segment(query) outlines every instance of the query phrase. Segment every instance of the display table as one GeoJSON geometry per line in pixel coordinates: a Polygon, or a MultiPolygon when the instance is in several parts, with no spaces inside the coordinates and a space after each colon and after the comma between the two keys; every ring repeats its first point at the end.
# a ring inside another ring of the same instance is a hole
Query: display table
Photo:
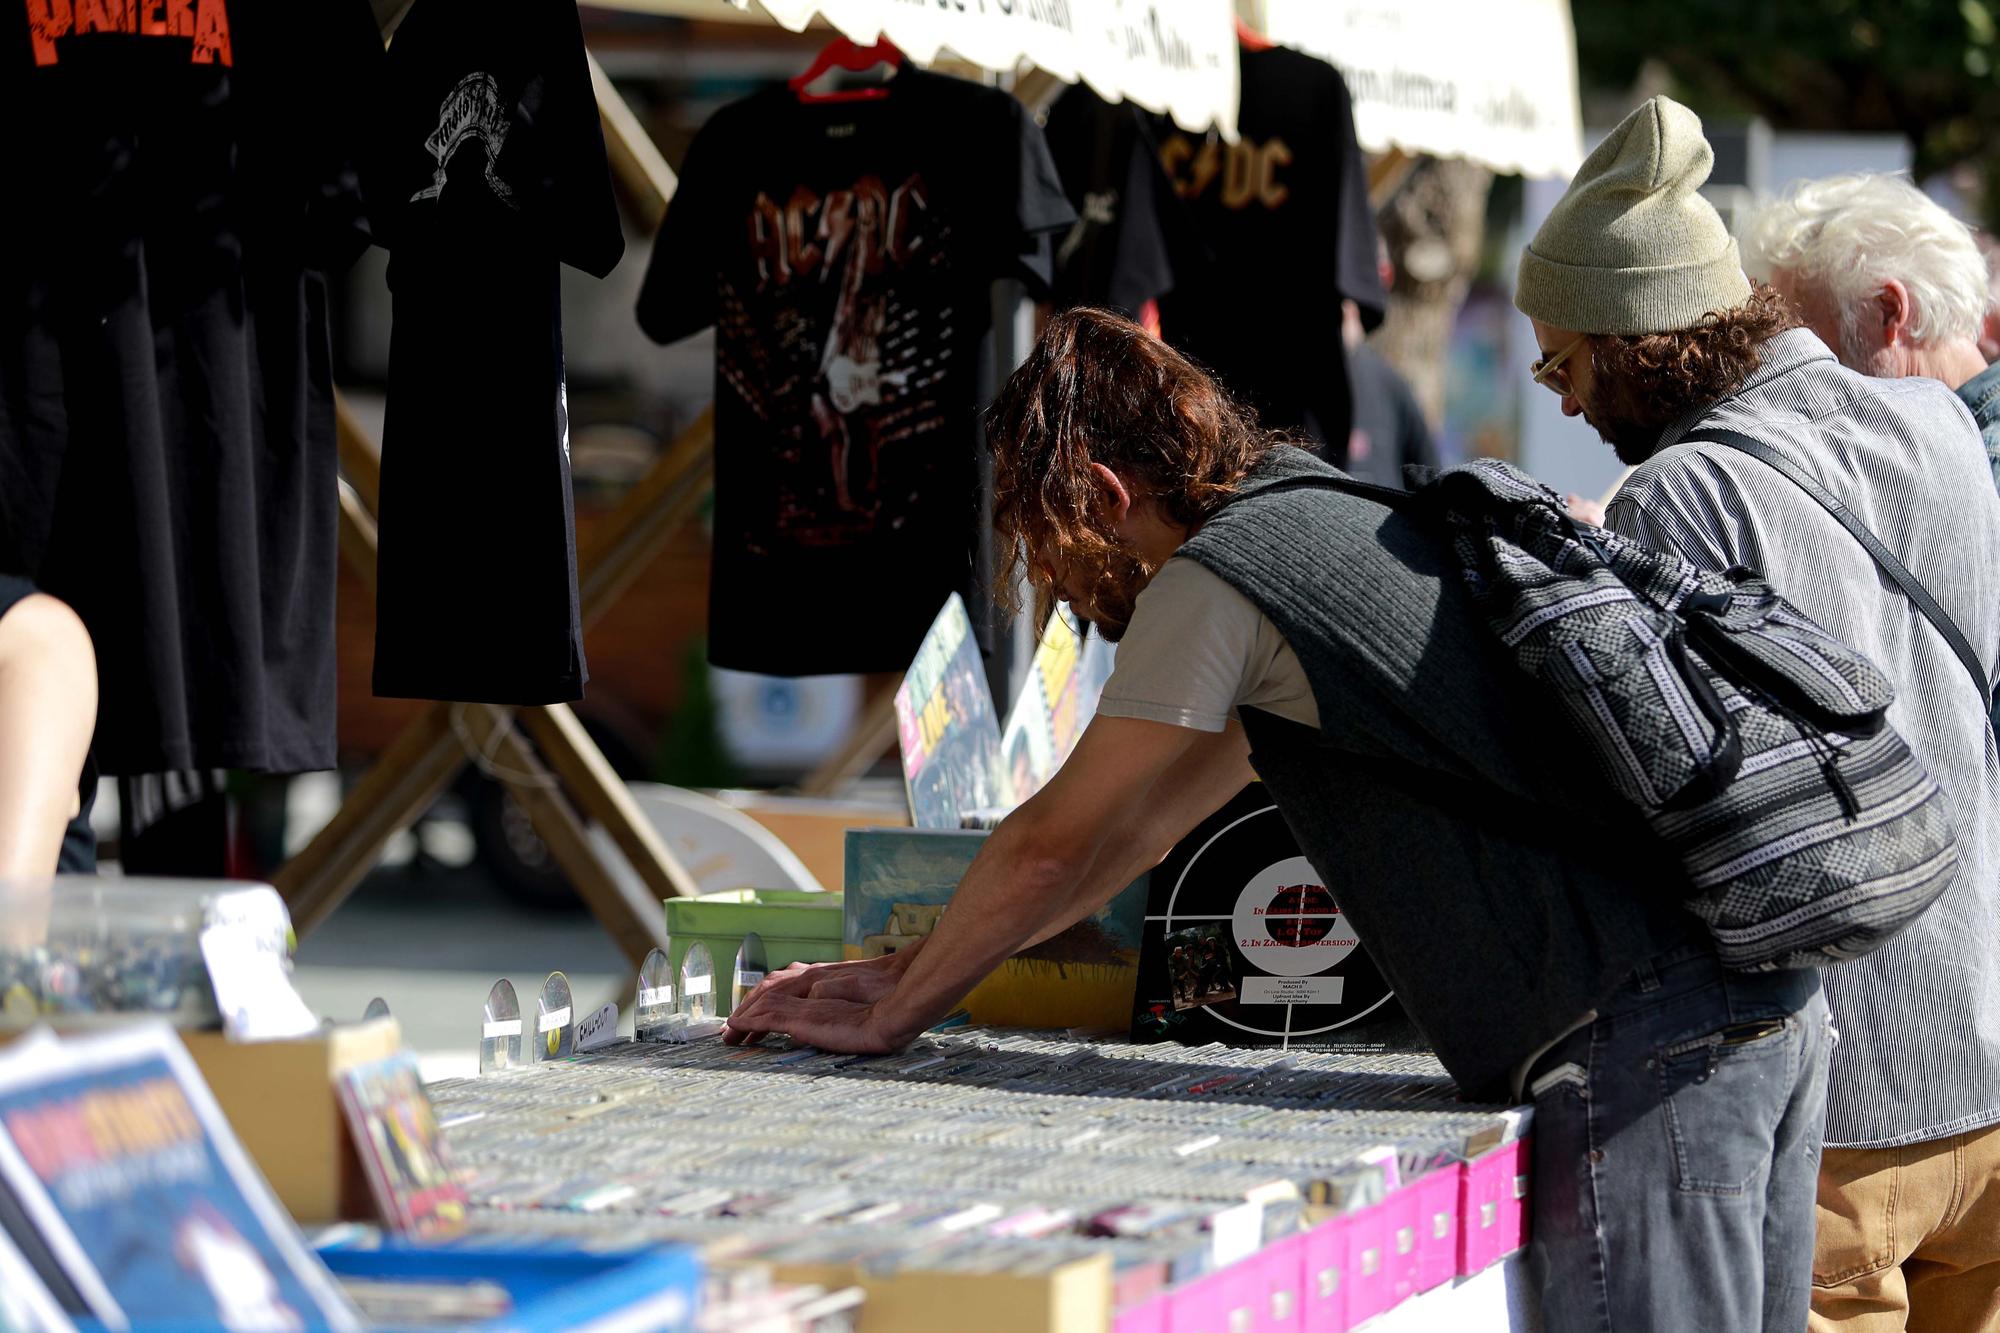
{"type": "Polygon", "coordinates": [[[930,1035],[892,1057],[847,1057],[801,1048],[621,1043],[590,1055],[431,1086],[441,1125],[467,1179],[474,1225],[481,1229],[698,1244],[712,1263],[764,1263],[786,1281],[865,1288],[863,1333],[950,1327],[1011,1333],[1167,1333],[1214,1328],[1532,1330],[1521,1259],[1527,1171],[1523,1112],[1462,1104],[1434,1058],[1080,1041],[1057,1033],[962,1028],[930,1035]]]}

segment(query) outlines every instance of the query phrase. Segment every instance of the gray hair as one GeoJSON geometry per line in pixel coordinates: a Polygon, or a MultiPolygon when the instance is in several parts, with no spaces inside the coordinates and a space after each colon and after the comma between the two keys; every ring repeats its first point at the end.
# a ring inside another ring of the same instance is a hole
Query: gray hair
{"type": "Polygon", "coordinates": [[[1772,270],[1783,270],[1824,292],[1841,323],[1841,335],[1851,349],[1860,347],[1862,313],[1889,279],[1903,283],[1914,310],[1908,338],[1917,347],[1977,337],[1985,314],[1993,300],[1986,263],[1970,229],[1899,174],[1847,174],[1800,182],[1782,198],[1761,208],[1749,227],[1745,247],[1746,269],[1768,281],[1772,270]]]}

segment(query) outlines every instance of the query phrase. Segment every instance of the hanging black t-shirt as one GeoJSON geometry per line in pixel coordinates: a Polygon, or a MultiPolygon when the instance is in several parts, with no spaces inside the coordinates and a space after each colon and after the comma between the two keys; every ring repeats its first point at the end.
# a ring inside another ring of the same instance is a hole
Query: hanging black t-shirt
{"type": "Polygon", "coordinates": [[[1379,324],[1386,302],[1377,265],[1377,239],[1348,91],[1340,73],[1326,62],[1286,48],[1240,52],[1239,142],[1229,145],[1218,134],[1191,135],[1161,117],[1156,123],[1163,169],[1190,208],[1210,255],[1206,264],[1178,266],[1176,285],[1161,307],[1163,335],[1255,407],[1263,424],[1302,432],[1318,443],[1342,444],[1350,428],[1350,399],[1341,342],[1341,299],[1355,300],[1369,329],[1379,324]]]}
{"type": "Polygon", "coordinates": [[[558,278],[560,262],[602,278],[622,255],[623,242],[574,0],[419,0],[395,33],[369,191],[378,239],[390,249],[394,319],[381,483],[374,688],[378,695],[525,704],[577,700],[586,680],[579,609],[558,278]]]}
{"type": "Polygon", "coordinates": [[[1049,236],[1073,221],[1040,130],[1009,94],[914,68],[896,74],[882,99],[804,104],[787,87],[774,88],[718,110],[691,144],[638,301],[640,326],[661,343],[717,326],[716,480],[708,653],[717,666],[787,675],[904,669],[947,595],[969,584],[978,519],[976,414],[981,340],[991,321],[991,282],[1010,275],[1046,284],[1049,236]]]}
{"type": "Polygon", "coordinates": [[[1130,103],[1108,103],[1081,82],[1064,91],[1048,110],[1044,126],[1057,171],[1078,219],[1057,242],[1053,299],[1059,308],[1099,305],[1134,318],[1146,302],[1159,300],[1174,286],[1174,255],[1197,255],[1201,246],[1187,212],[1162,171],[1155,142],[1144,112],[1130,103]]]}
{"type": "Polygon", "coordinates": [[[334,765],[336,461],[325,275],[341,271],[368,241],[354,163],[383,48],[365,0],[288,4],[195,0],[163,5],[0,4],[0,165],[14,243],[0,252],[0,562],[73,606],[95,639],[101,684],[96,759],[111,774],[231,767],[289,773],[334,765]]]}

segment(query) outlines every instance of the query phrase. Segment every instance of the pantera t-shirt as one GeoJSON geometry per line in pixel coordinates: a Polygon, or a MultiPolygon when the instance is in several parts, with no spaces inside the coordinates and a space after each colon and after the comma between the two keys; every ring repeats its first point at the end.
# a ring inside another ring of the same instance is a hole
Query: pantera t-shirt
{"type": "Polygon", "coordinates": [[[126,775],[227,767],[290,773],[335,764],[336,462],[327,286],[368,243],[357,165],[382,52],[380,33],[364,0],[306,3],[48,4],[0,3],[0,170],[12,243],[0,251],[0,569],[26,575],[77,610],[95,641],[100,683],[95,755],[104,773],[126,775]]]}
{"type": "Polygon", "coordinates": [[[1162,334],[1256,409],[1263,425],[1303,432],[1339,461],[1351,427],[1350,392],[1341,335],[1341,299],[1355,300],[1368,329],[1380,324],[1386,301],[1377,264],[1377,237],[1347,88],[1340,73],[1325,61],[1283,48],[1241,52],[1240,139],[1231,145],[1214,133],[1193,135],[1158,117],[1161,163],[1176,192],[1186,201],[1209,254],[1205,263],[1177,262],[1173,291],[1161,302],[1162,334]]]}
{"type": "Polygon", "coordinates": [[[783,675],[903,670],[947,596],[968,587],[979,520],[977,407],[993,280],[1013,275],[1046,285],[1051,237],[1074,221],[1041,132],[1014,98],[997,90],[912,68],[897,73],[880,99],[806,103],[782,86],[719,109],[691,144],[637,303],[640,326],[665,343],[716,326],[715,501],[708,655],[718,666],[783,675]]]}
{"type": "Polygon", "coordinates": [[[562,262],[601,278],[619,261],[623,242],[574,0],[419,0],[394,35],[370,195],[378,239],[390,249],[393,326],[381,480],[375,690],[380,695],[525,704],[575,700],[585,684],[569,463],[567,406],[558,279],[562,262]]]}

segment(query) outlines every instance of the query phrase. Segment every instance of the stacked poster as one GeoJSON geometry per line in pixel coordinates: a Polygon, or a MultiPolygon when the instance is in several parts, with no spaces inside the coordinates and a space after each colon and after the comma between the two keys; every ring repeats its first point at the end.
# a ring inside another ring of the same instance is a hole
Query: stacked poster
{"type": "Polygon", "coordinates": [[[0,1179],[89,1315],[116,1330],[139,1323],[244,1329],[359,1328],[359,1317],[309,1249],[234,1135],[180,1042],[166,1026],[148,1026],[84,1040],[34,1043],[0,1057],[0,1179]]]}

